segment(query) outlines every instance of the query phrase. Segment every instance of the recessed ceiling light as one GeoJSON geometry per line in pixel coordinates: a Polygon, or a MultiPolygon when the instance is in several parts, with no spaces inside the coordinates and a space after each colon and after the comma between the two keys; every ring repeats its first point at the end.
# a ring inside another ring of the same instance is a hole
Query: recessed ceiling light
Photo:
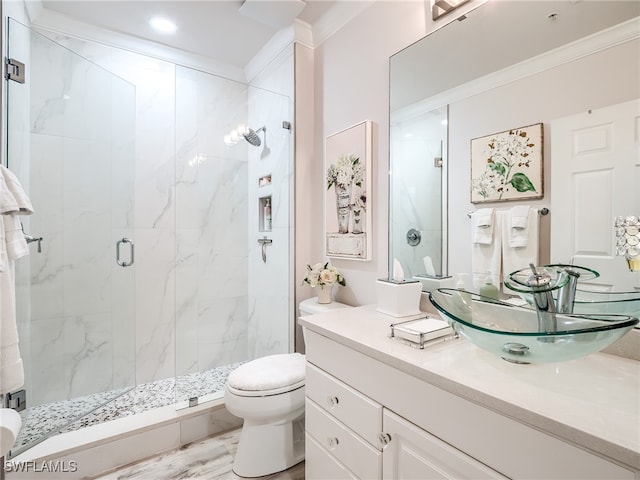
{"type": "Polygon", "coordinates": [[[157,31],[163,33],[175,33],[177,27],[175,23],[171,20],[165,17],[155,16],[157,17],[153,17],[149,20],[149,24],[157,31]]]}

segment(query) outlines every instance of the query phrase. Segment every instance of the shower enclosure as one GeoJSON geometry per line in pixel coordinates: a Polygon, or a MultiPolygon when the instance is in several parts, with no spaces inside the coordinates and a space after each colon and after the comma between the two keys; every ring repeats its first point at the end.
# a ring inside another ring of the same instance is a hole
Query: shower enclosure
{"type": "Polygon", "coordinates": [[[10,19],[8,31],[8,56],[26,64],[26,83],[7,82],[7,165],[15,172],[32,200],[36,213],[23,221],[26,233],[43,238],[40,251],[31,243],[31,255],[17,262],[17,303],[21,350],[25,364],[27,403],[20,437],[10,455],[14,456],[50,435],[172,404],[180,408],[221,397],[228,373],[240,363],[264,355],[292,351],[292,330],[290,241],[292,234],[290,205],[292,168],[290,131],[282,126],[291,117],[290,97],[203,72],[99,44],[32,29],[10,19]],[[241,142],[232,146],[224,144],[224,135],[241,123],[259,131],[260,147],[241,142]],[[262,214],[267,197],[273,209],[272,223],[267,230],[262,214]],[[264,262],[259,240],[270,239],[264,262]]]}
{"type": "Polygon", "coordinates": [[[134,124],[135,88],[129,83],[18,23],[11,20],[8,25],[8,56],[26,64],[25,84],[7,80],[7,165],[17,175],[35,207],[36,215],[21,218],[25,232],[42,239],[40,243],[30,243],[30,256],[16,263],[17,311],[21,350],[25,365],[25,387],[29,407],[46,406],[23,411],[23,434],[13,454],[121,394],[134,385],[135,269],[120,267],[116,261],[116,242],[125,238],[134,243],[134,124]]]}

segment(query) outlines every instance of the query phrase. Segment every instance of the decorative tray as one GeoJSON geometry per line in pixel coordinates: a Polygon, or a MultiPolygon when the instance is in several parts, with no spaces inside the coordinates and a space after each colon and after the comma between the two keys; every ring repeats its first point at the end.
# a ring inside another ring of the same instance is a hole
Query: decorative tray
{"type": "Polygon", "coordinates": [[[425,346],[459,337],[448,324],[448,323],[439,318],[428,316],[426,318],[414,319],[402,322],[394,323],[390,325],[391,331],[390,338],[397,339],[417,348],[424,349],[425,346]]]}

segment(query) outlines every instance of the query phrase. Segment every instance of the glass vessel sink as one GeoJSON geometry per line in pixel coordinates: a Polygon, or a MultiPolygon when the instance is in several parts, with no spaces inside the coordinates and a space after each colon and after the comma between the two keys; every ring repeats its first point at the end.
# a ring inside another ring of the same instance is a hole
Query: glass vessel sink
{"type": "Polygon", "coordinates": [[[617,315],[608,313],[586,314],[555,314],[555,331],[540,331],[538,315],[534,309],[516,306],[479,295],[454,289],[439,289],[431,292],[430,299],[443,318],[451,325],[454,330],[479,347],[514,363],[544,363],[565,361],[575,359],[603,349],[623,336],[639,322],[638,318],[628,315],[617,315]]]}

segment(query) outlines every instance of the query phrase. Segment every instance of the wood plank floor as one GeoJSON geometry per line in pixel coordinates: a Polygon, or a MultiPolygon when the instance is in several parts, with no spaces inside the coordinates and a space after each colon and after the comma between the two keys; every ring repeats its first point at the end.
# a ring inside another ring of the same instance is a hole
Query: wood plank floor
{"type": "MultiPolygon", "coordinates": [[[[243,478],[234,474],[232,470],[233,456],[236,450],[241,430],[237,429],[230,432],[186,445],[180,448],[118,469],[109,473],[94,478],[94,480],[172,480],[183,479],[220,480],[239,479],[243,478]]],[[[304,480],[304,461],[286,471],[260,478],[264,480],[304,480]]]]}

